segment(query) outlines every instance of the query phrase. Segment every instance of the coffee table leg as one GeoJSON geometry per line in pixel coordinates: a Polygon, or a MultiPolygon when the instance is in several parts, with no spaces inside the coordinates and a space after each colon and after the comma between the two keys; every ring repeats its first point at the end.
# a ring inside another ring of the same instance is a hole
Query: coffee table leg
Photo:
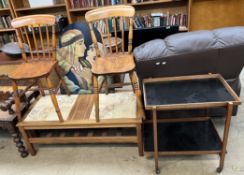
{"type": "Polygon", "coordinates": [[[153,130],[154,146],[154,151],[155,167],[155,171],[158,175],[160,172],[158,165],[158,140],[157,125],[157,113],[156,109],[153,109],[152,114],[153,112],[153,130]]]}
{"type": "Polygon", "coordinates": [[[227,144],[229,131],[232,115],[233,105],[234,104],[230,102],[229,104],[228,102],[227,111],[225,123],[224,132],[222,147],[222,150],[220,154],[220,164],[218,168],[217,167],[217,172],[219,172],[219,173],[223,170],[225,157],[227,144]]]}

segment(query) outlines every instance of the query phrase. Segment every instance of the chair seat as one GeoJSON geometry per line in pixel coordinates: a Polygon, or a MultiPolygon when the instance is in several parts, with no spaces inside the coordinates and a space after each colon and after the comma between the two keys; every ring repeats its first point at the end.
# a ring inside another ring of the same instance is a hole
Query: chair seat
{"type": "Polygon", "coordinates": [[[38,78],[46,75],[50,73],[53,68],[57,63],[57,61],[37,61],[33,62],[23,63],[18,66],[17,67],[16,69],[9,74],[9,78],[11,79],[18,80],[29,79],[38,78]]]}
{"type": "Polygon", "coordinates": [[[135,69],[135,63],[132,55],[128,54],[124,54],[120,53],[122,54],[114,54],[96,58],[96,59],[93,65],[92,66],[92,73],[99,75],[123,73],[126,73],[131,71],[135,69]]]}

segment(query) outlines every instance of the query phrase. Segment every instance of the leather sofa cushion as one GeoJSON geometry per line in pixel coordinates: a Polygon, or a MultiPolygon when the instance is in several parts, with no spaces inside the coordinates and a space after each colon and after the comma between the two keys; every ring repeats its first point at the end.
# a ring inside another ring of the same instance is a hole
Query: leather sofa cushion
{"type": "Polygon", "coordinates": [[[181,33],[169,36],[166,38],[165,39],[165,43],[167,47],[168,51],[168,55],[164,55],[166,56],[170,56],[175,55],[188,53],[193,52],[202,51],[216,48],[216,39],[213,33],[209,31],[203,30],[202,31],[198,31],[185,33],[181,33]]]}
{"type": "Polygon", "coordinates": [[[234,46],[239,45],[244,45],[244,27],[229,27],[225,28],[222,28],[214,30],[213,31],[214,35],[218,38],[218,48],[222,48],[234,46]]]}
{"type": "Polygon", "coordinates": [[[139,46],[134,49],[134,54],[135,58],[139,61],[141,61],[153,58],[157,58],[161,56],[162,55],[166,55],[167,49],[164,40],[160,39],[156,39],[149,41],[139,46]]]}

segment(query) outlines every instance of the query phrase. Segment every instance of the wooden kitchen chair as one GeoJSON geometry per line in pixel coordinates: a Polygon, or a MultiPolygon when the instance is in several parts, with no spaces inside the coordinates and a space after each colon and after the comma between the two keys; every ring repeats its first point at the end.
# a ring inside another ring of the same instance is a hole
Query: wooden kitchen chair
{"type": "MultiPolygon", "coordinates": [[[[136,95],[137,104],[143,109],[141,98],[141,92],[138,85],[137,77],[135,71],[135,64],[132,52],[133,25],[133,17],[135,13],[135,9],[131,6],[123,5],[119,5],[115,6],[104,7],[93,10],[86,13],[85,18],[88,23],[91,32],[92,38],[96,51],[96,59],[92,67],[93,79],[94,93],[95,99],[96,121],[99,122],[99,93],[98,80],[98,76],[104,76],[106,80],[106,76],[120,74],[129,73],[130,78],[133,89],[136,95]],[[103,20],[105,25],[105,30],[107,33],[107,39],[109,50],[106,48],[104,43],[103,43],[102,53],[99,48],[96,36],[93,29],[96,22],[100,22],[98,21],[103,20]],[[124,43],[125,37],[125,25],[127,25],[129,31],[128,42],[128,50],[126,51],[124,43]],[[118,26],[121,33],[121,40],[122,46],[118,48],[118,26]],[[109,25],[112,21],[113,27],[113,32],[110,32],[109,25]],[[112,34],[113,33],[115,44],[110,43],[112,42],[111,38],[112,34]],[[115,49],[111,48],[115,45],[115,49]]],[[[108,84],[105,80],[105,88],[108,89],[108,84]]],[[[141,116],[145,116],[143,110],[140,111],[142,112],[141,116]]]]}
{"type": "Polygon", "coordinates": [[[62,83],[68,95],[69,93],[68,89],[63,80],[62,77],[58,71],[56,56],[56,46],[55,23],[55,16],[51,15],[31,15],[13,19],[11,23],[16,30],[18,41],[19,47],[21,51],[23,63],[18,66],[8,77],[12,80],[12,84],[15,95],[16,112],[18,117],[18,120],[21,121],[20,104],[20,95],[18,90],[18,86],[17,82],[23,80],[34,81],[26,89],[25,91],[29,90],[34,85],[38,85],[40,92],[44,97],[44,90],[49,90],[50,96],[60,122],[63,122],[63,118],[55,95],[62,83]],[[55,71],[59,79],[58,86],[55,88],[49,76],[52,71],[55,71]],[[42,87],[40,80],[44,78],[47,82],[47,88],[42,87]]]}

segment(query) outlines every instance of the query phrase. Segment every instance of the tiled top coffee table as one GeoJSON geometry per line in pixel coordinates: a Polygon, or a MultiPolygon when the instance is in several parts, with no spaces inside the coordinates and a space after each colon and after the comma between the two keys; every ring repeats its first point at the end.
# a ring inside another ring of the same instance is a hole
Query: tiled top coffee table
{"type": "Polygon", "coordinates": [[[185,76],[179,77],[163,78],[145,79],[143,82],[145,109],[152,112],[152,118],[147,121],[153,123],[153,137],[145,134],[145,147],[153,143],[154,149],[151,151],[154,153],[156,173],[159,173],[158,160],[158,155],[178,155],[211,154],[220,154],[220,164],[218,170],[216,171],[221,172],[223,168],[229,129],[230,126],[232,110],[234,105],[239,105],[241,102],[239,98],[220,74],[211,74],[207,75],[185,76]],[[186,109],[190,110],[215,108],[220,107],[226,108],[226,122],[225,124],[223,140],[221,140],[209,116],[182,118],[177,118],[177,116],[161,117],[156,114],[160,111],[170,111],[186,109]]]}

